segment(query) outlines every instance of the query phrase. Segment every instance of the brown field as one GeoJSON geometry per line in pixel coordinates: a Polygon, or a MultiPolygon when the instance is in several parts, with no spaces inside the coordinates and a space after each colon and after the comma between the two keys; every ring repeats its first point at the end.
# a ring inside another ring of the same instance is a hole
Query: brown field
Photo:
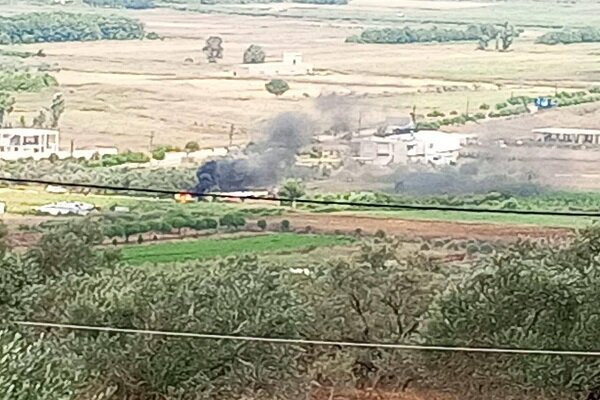
{"type": "MultiPolygon", "coordinates": [[[[355,124],[361,111],[364,125],[374,124],[387,115],[405,115],[414,104],[422,114],[432,109],[462,111],[468,100],[473,108],[484,102],[493,104],[515,94],[550,93],[556,84],[560,88],[588,87],[598,80],[597,55],[600,51],[600,44],[573,45],[568,48],[569,56],[565,57],[565,47],[539,47],[532,43],[533,33],[529,32],[515,44],[513,51],[504,53],[474,51],[474,44],[374,45],[346,44],[343,39],[360,30],[355,24],[341,22],[185,12],[163,9],[126,13],[142,20],[149,31],[156,31],[165,38],[161,41],[141,41],[39,44],[22,47],[29,49],[43,48],[48,55],[44,62],[60,65],[61,71],[56,74],[69,104],[62,123],[63,141],[75,140],[76,146],[115,145],[122,149],[148,149],[152,133],[156,144],[182,145],[189,140],[198,140],[203,147],[227,145],[230,123],[236,126],[235,143],[243,143],[259,135],[261,124],[275,113],[299,109],[323,120],[328,119],[316,107],[315,97],[329,93],[344,95],[340,107],[347,107],[348,120],[355,124]],[[232,74],[239,68],[244,48],[253,43],[263,45],[271,61],[277,59],[283,51],[300,51],[316,68],[315,75],[286,78],[292,89],[279,99],[263,90],[266,79],[232,74]],[[207,64],[201,51],[206,36],[214,34],[223,36],[225,51],[224,58],[216,65],[207,64]],[[194,64],[184,64],[185,58],[194,58],[194,64]]],[[[40,106],[46,105],[53,93],[19,95],[14,119],[25,113],[32,115],[40,106]]],[[[488,6],[484,3],[425,2],[406,1],[401,7],[445,7],[488,6]]],[[[368,5],[383,8],[393,3],[382,0],[368,5]]],[[[366,6],[359,1],[353,7],[366,6]]],[[[596,121],[583,115],[586,121],[596,121]]]]}
{"type": "Polygon", "coordinates": [[[332,233],[338,232],[353,234],[358,227],[366,234],[373,235],[379,230],[383,230],[386,234],[408,239],[421,238],[431,239],[438,238],[496,240],[513,241],[520,237],[542,238],[563,238],[569,236],[572,231],[568,229],[556,228],[478,223],[470,223],[431,221],[421,221],[415,220],[366,216],[331,214],[304,214],[298,213],[278,217],[266,218],[270,224],[279,224],[283,218],[290,221],[291,226],[298,228],[310,226],[313,231],[321,233],[332,233]]]}

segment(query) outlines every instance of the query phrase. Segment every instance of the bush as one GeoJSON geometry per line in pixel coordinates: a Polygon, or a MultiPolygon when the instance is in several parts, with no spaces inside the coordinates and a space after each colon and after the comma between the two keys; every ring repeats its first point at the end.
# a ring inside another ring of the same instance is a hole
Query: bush
{"type": "Polygon", "coordinates": [[[376,237],[380,239],[384,239],[386,237],[386,233],[382,229],[378,229],[375,234],[375,238],[376,237]]]}
{"type": "Polygon", "coordinates": [[[204,219],[189,221],[191,222],[186,225],[191,228],[197,230],[203,230],[216,229],[218,226],[218,221],[214,219],[210,218],[204,218],[204,219]]]}
{"type": "Polygon", "coordinates": [[[480,251],[478,246],[476,244],[472,243],[470,244],[468,244],[466,248],[467,253],[471,255],[478,253],[480,251]]]}
{"type": "Polygon", "coordinates": [[[47,73],[31,73],[27,71],[13,70],[4,70],[0,69],[0,92],[4,91],[9,92],[36,92],[51,87],[57,86],[58,84],[57,80],[51,75],[47,73]]]}
{"type": "Polygon", "coordinates": [[[164,160],[166,156],[166,153],[164,148],[159,148],[152,151],[152,158],[156,160],[164,160]]]}
{"type": "Polygon", "coordinates": [[[246,221],[244,217],[237,213],[228,213],[219,219],[220,226],[237,229],[246,225],[246,221]]]}
{"type": "Polygon", "coordinates": [[[138,234],[137,242],[138,244],[142,244],[144,241],[144,240],[141,234],[139,236],[138,234]]]}
{"type": "Polygon", "coordinates": [[[458,112],[453,110],[454,111],[452,111],[448,114],[453,115],[458,115],[458,112]]]}
{"type": "Polygon", "coordinates": [[[162,38],[155,32],[148,32],[150,33],[146,34],[145,38],[149,40],[158,40],[162,38]]]}
{"type": "Polygon", "coordinates": [[[280,224],[280,227],[281,231],[286,232],[290,231],[290,221],[288,220],[282,220],[280,224]]]}
{"type": "Polygon", "coordinates": [[[267,227],[267,223],[266,220],[262,219],[257,221],[257,227],[262,230],[265,231],[267,227]]]}
{"type": "Polygon", "coordinates": [[[435,110],[427,114],[428,117],[445,117],[445,115],[444,113],[437,110],[435,110]]]}
{"type": "Polygon", "coordinates": [[[481,110],[489,110],[490,108],[490,106],[489,105],[484,103],[485,104],[481,104],[479,108],[481,110]]]}
{"type": "Polygon", "coordinates": [[[506,102],[501,102],[503,103],[499,103],[495,105],[496,110],[500,110],[504,109],[509,106],[508,105],[506,102]]]}

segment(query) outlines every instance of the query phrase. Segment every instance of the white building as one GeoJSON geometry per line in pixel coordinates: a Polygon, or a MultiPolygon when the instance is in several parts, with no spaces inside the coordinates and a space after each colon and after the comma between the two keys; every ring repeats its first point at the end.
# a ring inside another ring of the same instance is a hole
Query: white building
{"type": "Polygon", "coordinates": [[[359,157],[356,159],[370,164],[382,166],[392,164],[406,164],[408,160],[407,143],[405,140],[405,135],[394,135],[385,137],[373,136],[358,140],[358,151],[359,157]]]}
{"type": "Polygon", "coordinates": [[[269,62],[253,64],[248,64],[243,66],[246,72],[252,75],[278,76],[293,75],[304,75],[313,73],[313,64],[303,62],[303,57],[301,53],[291,52],[283,52],[282,62],[269,62]]]}
{"type": "Polygon", "coordinates": [[[355,141],[358,145],[358,160],[376,165],[405,164],[410,161],[440,164],[448,164],[456,161],[460,150],[473,136],[469,135],[455,134],[436,131],[418,131],[411,133],[407,133],[384,136],[383,137],[375,135],[355,141]]]}
{"type": "Polygon", "coordinates": [[[40,158],[48,157],[49,155],[58,153],[59,149],[59,132],[55,130],[43,129],[21,128],[8,128],[4,129],[0,129],[0,158],[10,160],[29,157],[40,158]]]}
{"type": "Polygon", "coordinates": [[[0,130],[0,159],[11,161],[26,158],[31,158],[38,160],[48,158],[54,154],[60,159],[70,158],[69,157],[90,159],[96,155],[114,155],[118,154],[118,149],[114,147],[101,147],[89,149],[60,150],[59,144],[60,136],[59,131],[47,129],[25,128],[6,128],[0,130]]]}

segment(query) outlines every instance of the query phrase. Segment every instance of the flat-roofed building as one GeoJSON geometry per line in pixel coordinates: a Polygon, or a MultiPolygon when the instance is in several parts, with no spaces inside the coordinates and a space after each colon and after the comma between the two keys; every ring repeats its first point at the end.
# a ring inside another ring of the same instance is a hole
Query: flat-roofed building
{"type": "Polygon", "coordinates": [[[600,145],[600,130],[586,129],[562,128],[541,128],[532,130],[536,141],[550,143],[555,142],[559,143],[582,144],[600,145]]]}
{"type": "Polygon", "coordinates": [[[57,154],[59,150],[59,133],[57,130],[25,128],[6,128],[0,130],[0,158],[11,160],[30,157],[39,158],[47,157],[52,154],[57,154]]]}

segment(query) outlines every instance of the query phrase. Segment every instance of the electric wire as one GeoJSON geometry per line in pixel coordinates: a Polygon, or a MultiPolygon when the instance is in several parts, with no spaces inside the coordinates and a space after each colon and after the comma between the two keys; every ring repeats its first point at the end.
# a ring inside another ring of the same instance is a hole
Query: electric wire
{"type": "Polygon", "coordinates": [[[343,206],[355,208],[370,208],[394,210],[436,211],[466,213],[501,214],[576,217],[600,218],[600,211],[571,211],[503,209],[445,206],[390,203],[375,203],[335,200],[304,199],[300,198],[296,199],[274,196],[241,195],[222,193],[204,193],[195,191],[183,190],[179,191],[166,189],[129,187],[71,182],[65,182],[36,179],[0,177],[0,182],[7,182],[23,184],[37,184],[42,185],[101,190],[119,192],[129,192],[171,196],[180,195],[188,195],[200,198],[254,200],[273,202],[277,203],[286,202],[293,202],[301,204],[306,204],[332,206],[343,206]]]}
{"type": "Polygon", "coordinates": [[[112,333],[117,333],[135,335],[145,335],[201,339],[208,340],[220,340],[254,342],[284,345],[301,345],[362,348],[372,348],[409,351],[422,351],[445,352],[505,354],[524,355],[587,357],[600,357],[600,351],[563,350],[518,348],[484,347],[450,346],[414,344],[381,343],[371,342],[337,341],[310,339],[278,338],[255,336],[249,336],[225,334],[203,333],[123,328],[104,326],[98,326],[28,321],[12,321],[16,325],[30,327],[112,333]]]}

